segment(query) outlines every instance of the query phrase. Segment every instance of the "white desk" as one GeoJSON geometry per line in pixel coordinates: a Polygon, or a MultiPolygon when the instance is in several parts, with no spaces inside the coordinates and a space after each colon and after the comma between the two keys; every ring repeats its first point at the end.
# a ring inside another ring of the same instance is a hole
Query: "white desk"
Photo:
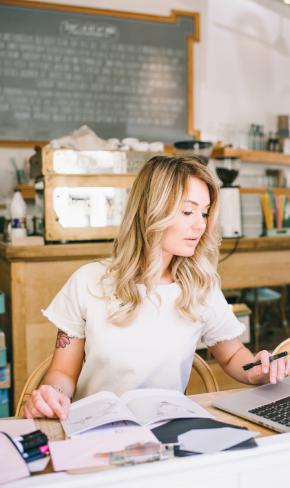
{"type": "Polygon", "coordinates": [[[261,486],[265,488],[273,488],[273,486],[287,486],[287,480],[289,476],[289,466],[290,434],[282,434],[261,439],[261,446],[255,449],[227,452],[209,455],[204,455],[175,459],[171,461],[158,462],[130,467],[117,468],[112,470],[79,475],[63,473],[55,473],[29,478],[5,485],[9,488],[31,488],[36,487],[71,488],[88,487],[113,488],[160,488],[164,486],[168,488],[251,488],[255,486],[261,486]]]}
{"type": "MultiPolygon", "coordinates": [[[[284,486],[289,476],[290,446],[290,433],[277,435],[270,430],[211,407],[212,398],[225,392],[199,394],[193,396],[194,400],[210,410],[218,420],[244,426],[261,433],[257,440],[260,445],[254,449],[224,452],[210,455],[197,455],[190,457],[178,458],[168,461],[150,463],[137,466],[119,468],[83,474],[51,473],[35,476],[5,485],[5,488],[25,488],[42,487],[65,488],[93,487],[108,488],[161,488],[165,486],[169,488],[251,488],[257,485],[266,488],[271,488],[280,484],[284,486]]],[[[59,423],[55,421],[38,420],[37,427],[45,430],[50,439],[61,439],[63,435],[59,423]]]]}

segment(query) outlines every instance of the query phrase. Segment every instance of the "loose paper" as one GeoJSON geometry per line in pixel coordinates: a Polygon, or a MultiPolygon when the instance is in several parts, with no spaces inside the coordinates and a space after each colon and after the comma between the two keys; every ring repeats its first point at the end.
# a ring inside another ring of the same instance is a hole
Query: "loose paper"
{"type": "Polygon", "coordinates": [[[255,437],[258,433],[247,430],[228,427],[221,427],[223,428],[205,429],[194,429],[178,436],[178,441],[182,450],[190,451],[200,453],[212,453],[221,451],[235,446],[245,441],[255,437]]]}
{"type": "Polygon", "coordinates": [[[118,427],[110,426],[102,427],[95,429],[93,434],[85,435],[74,437],[68,440],[48,442],[52,459],[53,465],[55,471],[68,470],[91,467],[106,466],[110,463],[108,456],[101,456],[105,453],[122,450],[128,446],[136,443],[159,442],[152,432],[146,427],[142,427],[129,425],[117,426],[118,427]]]}
{"type": "Polygon", "coordinates": [[[26,463],[17,449],[13,443],[9,439],[5,434],[0,432],[0,484],[8,483],[8,482],[26,477],[30,475],[28,467],[26,463]]]}
{"type": "Polygon", "coordinates": [[[27,434],[36,430],[36,426],[34,420],[30,419],[7,419],[3,420],[0,420],[0,431],[4,432],[11,436],[12,437],[14,437],[27,434]]]}

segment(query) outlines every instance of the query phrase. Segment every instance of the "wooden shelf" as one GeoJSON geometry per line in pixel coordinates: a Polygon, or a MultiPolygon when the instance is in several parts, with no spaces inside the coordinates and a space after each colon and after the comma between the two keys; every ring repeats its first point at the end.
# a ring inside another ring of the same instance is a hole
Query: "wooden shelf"
{"type": "Polygon", "coordinates": [[[265,164],[290,165],[290,154],[286,154],[278,152],[263,151],[247,150],[235,148],[225,148],[215,148],[212,153],[211,158],[222,157],[240,157],[241,161],[258,163],[265,164]]]}
{"type": "Polygon", "coordinates": [[[18,184],[17,187],[17,189],[19,189],[21,193],[23,198],[26,200],[33,200],[35,197],[35,189],[33,185],[23,184],[18,184]]]}
{"type": "Polygon", "coordinates": [[[280,187],[281,188],[276,188],[256,187],[252,188],[246,187],[240,187],[240,193],[243,194],[262,194],[268,191],[270,191],[278,195],[285,195],[290,196],[290,188],[280,187]]]}
{"type": "MultiPolygon", "coordinates": [[[[110,241],[102,242],[95,241],[91,242],[56,244],[32,245],[23,245],[17,246],[0,241],[0,258],[13,262],[21,260],[28,261],[49,261],[53,260],[60,261],[80,259],[84,262],[101,257],[108,257],[112,254],[113,240],[110,241]]],[[[260,252],[290,250],[290,236],[280,237],[264,236],[266,237],[251,238],[245,237],[239,238],[237,253],[251,253],[255,251],[260,252]]],[[[234,249],[237,243],[235,238],[223,239],[221,243],[220,254],[226,254],[234,249]]]]}
{"type": "MultiPolygon", "coordinates": [[[[268,191],[272,191],[274,194],[281,195],[279,194],[284,195],[284,194],[290,197],[290,188],[281,187],[279,188],[254,187],[253,188],[249,187],[241,187],[240,189],[240,193],[243,194],[262,194],[268,191]]],[[[25,200],[33,200],[35,197],[35,190],[34,186],[30,185],[22,184],[18,184],[17,187],[21,192],[22,195],[25,200]]]]}
{"type": "MultiPolygon", "coordinates": [[[[238,253],[265,252],[277,251],[290,250],[290,237],[288,236],[283,237],[269,236],[264,236],[262,237],[253,238],[251,237],[243,237],[239,238],[238,245],[236,250],[238,253]]],[[[221,243],[220,252],[222,254],[226,254],[231,251],[235,248],[237,239],[231,238],[223,238],[221,243]]]]}
{"type": "MultiPolygon", "coordinates": [[[[277,188],[256,187],[250,188],[252,187],[241,187],[240,189],[240,193],[243,194],[262,194],[268,191],[272,191],[274,194],[281,195],[279,194],[284,195],[284,194],[290,197],[290,188],[283,188],[285,187],[277,188]]],[[[22,195],[25,200],[33,200],[35,197],[35,190],[34,186],[30,185],[22,184],[18,184],[17,187],[21,192],[22,195]]]]}

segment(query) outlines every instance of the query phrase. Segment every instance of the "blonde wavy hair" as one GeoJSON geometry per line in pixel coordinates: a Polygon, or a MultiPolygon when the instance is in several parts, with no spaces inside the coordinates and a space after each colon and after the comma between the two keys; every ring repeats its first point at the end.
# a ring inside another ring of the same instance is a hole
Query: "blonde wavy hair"
{"type": "Polygon", "coordinates": [[[206,229],[193,255],[189,257],[173,256],[171,263],[171,272],[173,281],[177,283],[181,289],[180,295],[176,302],[176,306],[181,315],[194,320],[198,320],[197,307],[204,304],[207,296],[217,281],[217,271],[219,238],[217,232],[218,187],[215,179],[205,166],[196,158],[156,156],[151,159],[142,167],[133,184],[118,235],[114,243],[112,258],[101,281],[105,291],[107,282],[113,286],[113,291],[108,309],[108,320],[117,325],[127,325],[132,321],[142,300],[138,290],[137,283],[143,283],[149,296],[160,281],[162,269],[162,241],[165,229],[170,226],[181,207],[183,198],[187,188],[189,177],[193,176],[204,182],[208,187],[210,198],[210,206],[206,229]]]}

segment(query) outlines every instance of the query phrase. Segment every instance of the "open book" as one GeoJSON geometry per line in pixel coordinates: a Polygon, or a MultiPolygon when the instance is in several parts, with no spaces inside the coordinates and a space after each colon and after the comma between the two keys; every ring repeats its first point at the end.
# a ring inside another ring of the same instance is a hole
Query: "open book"
{"type": "Polygon", "coordinates": [[[213,418],[213,416],[203,408],[179,391],[158,389],[140,389],[127,392],[120,397],[111,392],[103,391],[74,402],[71,406],[68,418],[61,422],[67,436],[78,434],[110,423],[123,421],[132,422],[138,425],[144,425],[148,426],[157,422],[166,421],[181,418],[213,418]]]}

